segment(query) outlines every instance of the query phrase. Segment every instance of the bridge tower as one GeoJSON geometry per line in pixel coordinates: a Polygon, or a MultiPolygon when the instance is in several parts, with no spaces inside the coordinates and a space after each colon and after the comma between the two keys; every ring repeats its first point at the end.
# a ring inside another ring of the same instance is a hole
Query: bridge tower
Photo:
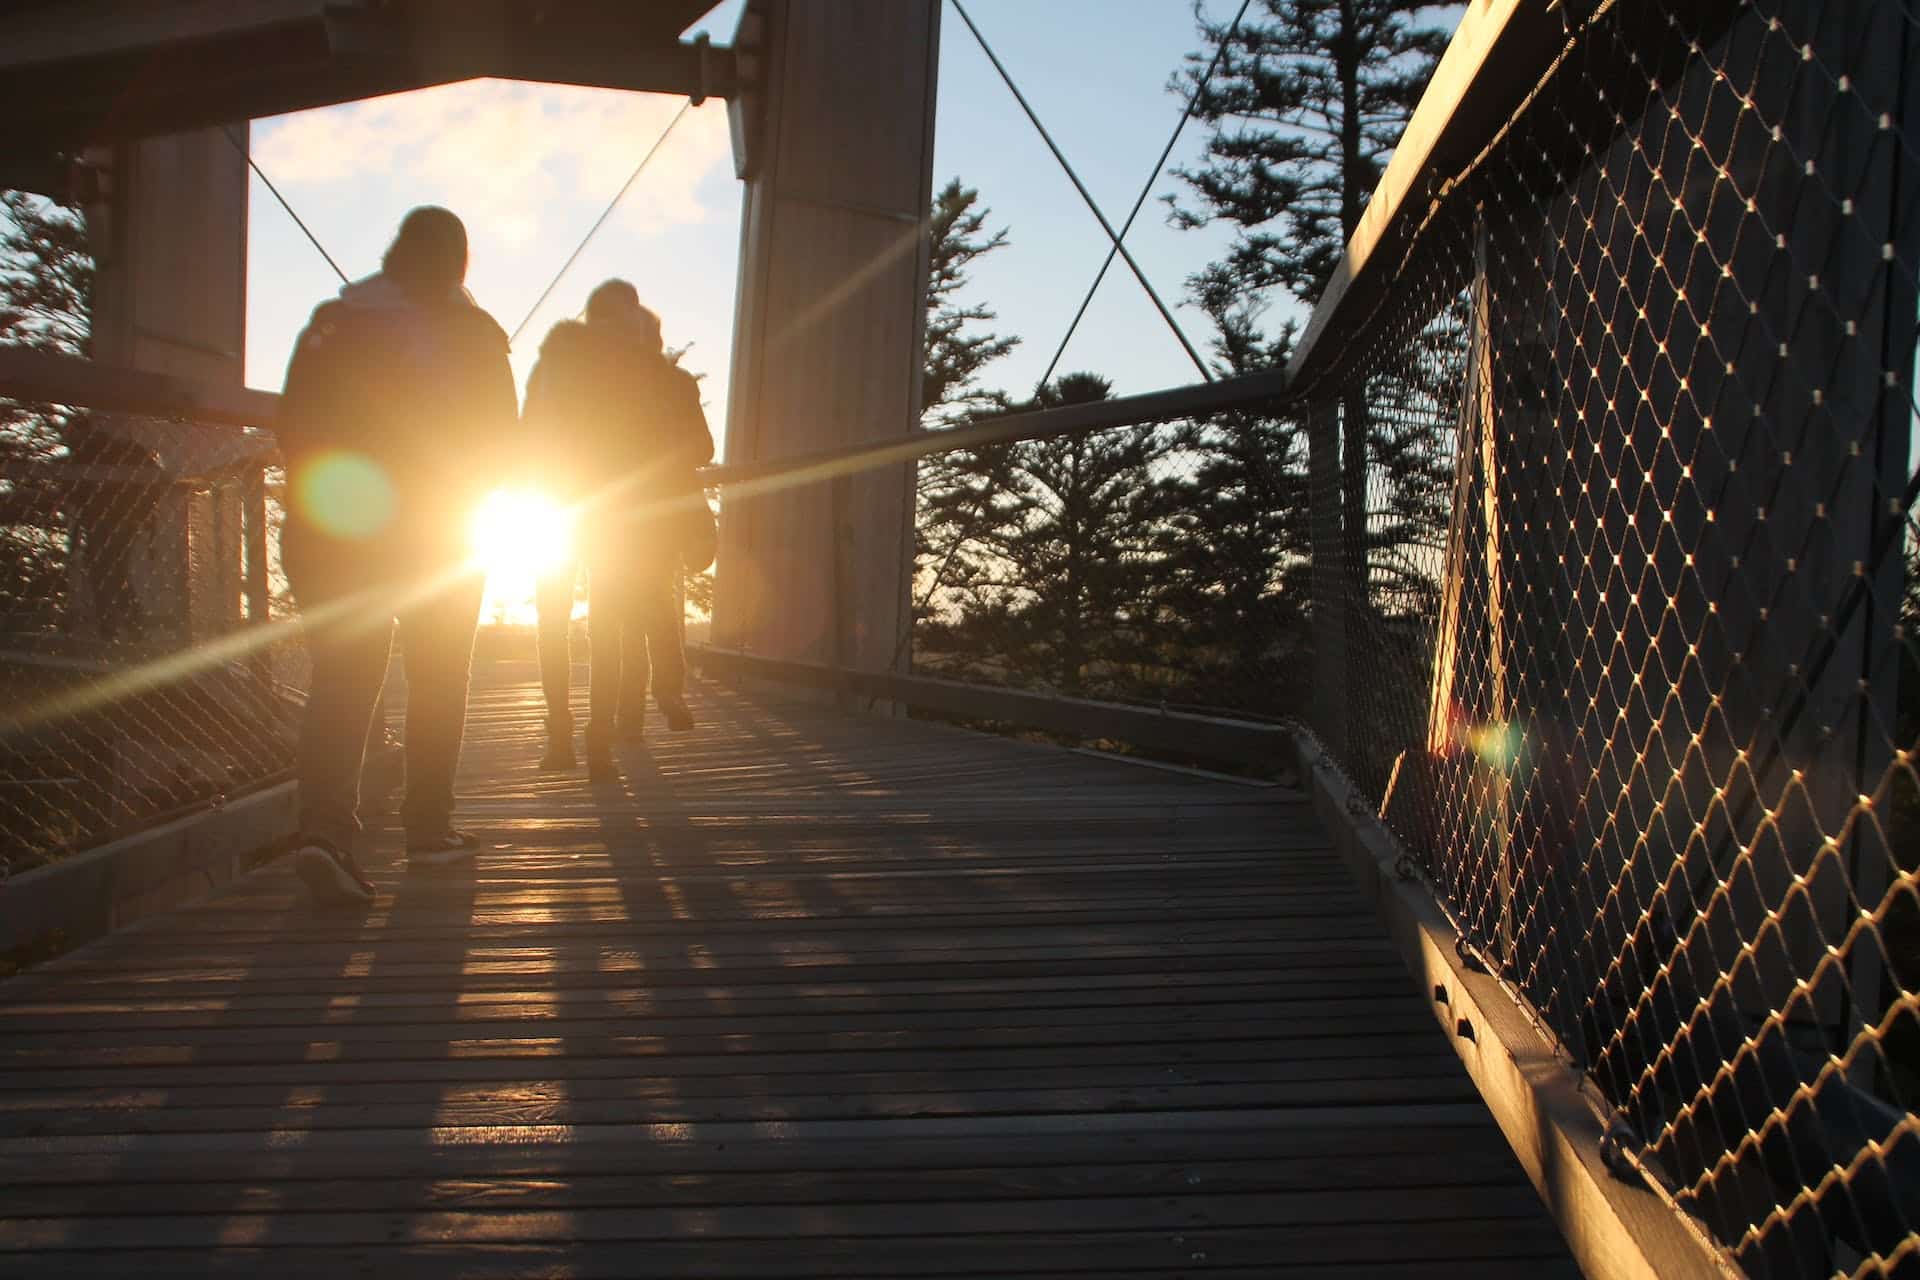
{"type": "MultiPolygon", "coordinates": [[[[838,0],[832,5],[753,0],[734,48],[758,62],[758,87],[733,102],[737,167],[746,183],[726,443],[727,461],[752,464],[838,446],[879,442],[911,434],[919,416],[940,5],[938,0],[838,0]],[[850,75],[846,59],[858,49],[863,70],[850,75]]],[[[902,464],[752,496],[728,495],[716,573],[714,642],[766,655],[884,672],[905,664],[912,560],[913,467],[902,464]]]]}
{"type": "MultiPolygon", "coordinates": [[[[247,123],[118,142],[91,149],[83,184],[91,189],[82,201],[97,269],[91,317],[92,358],[104,364],[176,375],[202,385],[241,387],[244,381],[248,223],[247,123]]],[[[243,570],[243,497],[238,479],[200,482],[203,465],[178,432],[157,440],[152,423],[98,414],[109,431],[153,448],[170,484],[151,521],[141,604],[158,620],[189,638],[229,628],[239,621],[243,570]]]]}

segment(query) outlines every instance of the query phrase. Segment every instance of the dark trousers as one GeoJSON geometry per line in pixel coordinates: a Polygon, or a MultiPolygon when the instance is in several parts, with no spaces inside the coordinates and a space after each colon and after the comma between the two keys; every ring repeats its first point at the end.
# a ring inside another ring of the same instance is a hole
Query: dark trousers
{"type": "Polygon", "coordinates": [[[608,740],[618,721],[637,727],[642,722],[649,677],[656,702],[679,698],[684,691],[685,663],[679,611],[678,557],[648,550],[626,558],[589,561],[589,631],[591,647],[589,742],[608,740]]]}
{"type": "Polygon", "coordinates": [[[550,731],[570,733],[572,723],[569,696],[571,673],[570,636],[572,611],[579,568],[577,562],[570,561],[562,567],[538,578],[535,585],[536,629],[538,660],[550,731]]]}
{"type": "MultiPolygon", "coordinates": [[[[684,693],[685,669],[678,558],[659,553],[641,553],[628,557],[598,552],[589,556],[589,636],[590,642],[589,737],[598,741],[610,737],[616,724],[640,725],[650,678],[656,700],[679,697],[684,693]]],[[[550,731],[571,731],[569,624],[578,566],[568,565],[536,582],[537,639],[540,669],[550,731]]]]}
{"type": "Polygon", "coordinates": [[[453,783],[462,744],[473,643],[485,579],[469,575],[444,583],[397,579],[390,572],[398,557],[382,558],[373,547],[348,556],[298,546],[297,539],[283,539],[283,562],[298,603],[307,618],[307,636],[313,671],[297,762],[298,799],[301,833],[351,851],[360,828],[358,808],[367,741],[384,683],[397,620],[408,692],[404,741],[407,784],[400,815],[411,844],[448,831],[454,806],[453,783]]]}

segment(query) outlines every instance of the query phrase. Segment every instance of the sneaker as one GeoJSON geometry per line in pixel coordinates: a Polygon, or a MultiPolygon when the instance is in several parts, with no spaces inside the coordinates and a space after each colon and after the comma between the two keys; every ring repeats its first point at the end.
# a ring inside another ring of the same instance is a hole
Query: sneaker
{"type": "Polygon", "coordinates": [[[374,886],[350,855],[321,840],[309,840],[299,845],[293,856],[293,869],[306,887],[315,906],[363,905],[372,901],[375,895],[374,886]]]}
{"type": "Polygon", "coordinates": [[[694,727],[695,723],[692,713],[683,699],[675,696],[656,699],[671,731],[679,732],[689,731],[694,727]]]}
{"type": "Polygon", "coordinates": [[[439,868],[471,860],[481,848],[486,847],[482,841],[472,833],[451,828],[442,834],[417,842],[409,841],[407,852],[409,868],[439,868]]]}

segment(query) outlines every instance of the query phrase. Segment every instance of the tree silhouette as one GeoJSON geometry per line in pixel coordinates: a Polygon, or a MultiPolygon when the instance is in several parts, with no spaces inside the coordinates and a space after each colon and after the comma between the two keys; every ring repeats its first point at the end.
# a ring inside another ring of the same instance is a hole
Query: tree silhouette
{"type": "MultiPolygon", "coordinates": [[[[1151,465],[1164,447],[1154,426],[1138,426],[1017,443],[1007,453],[1009,516],[986,539],[988,572],[971,589],[957,626],[964,650],[990,654],[1017,677],[1036,678],[1063,692],[1120,691],[1137,683],[1130,674],[1159,651],[1163,629],[1155,602],[1159,529],[1166,513],[1166,487],[1155,479],[1151,465]]],[[[1111,384],[1095,374],[1075,372],[1045,385],[1022,409],[1042,410],[1110,398],[1111,384]]]]}
{"type": "MultiPolygon", "coordinates": [[[[1306,643],[1305,604],[1310,598],[1310,511],[1304,435],[1297,417],[1250,408],[1216,415],[1188,427],[1178,444],[1188,464],[1168,495],[1159,566],[1161,609],[1182,623],[1185,668],[1194,701],[1275,714],[1297,710],[1304,690],[1295,687],[1293,652],[1306,643]]],[[[1224,374],[1242,374],[1284,362],[1291,339],[1290,329],[1270,341],[1260,334],[1258,303],[1242,302],[1216,314],[1215,363],[1224,374]]]]}
{"type": "MultiPolygon", "coordinates": [[[[934,198],[930,212],[929,270],[922,392],[922,425],[929,429],[949,428],[1008,407],[1005,393],[981,386],[981,373],[1021,341],[984,330],[997,316],[987,304],[960,302],[974,261],[1007,245],[1007,230],[988,231],[989,209],[980,204],[978,193],[955,177],[934,198]]],[[[942,595],[980,581],[984,540],[1010,513],[1011,499],[1005,447],[934,454],[920,461],[917,473],[915,604],[917,611],[939,610],[942,595]]]]}
{"type": "MultiPolygon", "coordinates": [[[[78,355],[89,354],[94,264],[82,215],[35,195],[12,190],[0,192],[0,344],[78,355]]],[[[70,551],[69,512],[75,494],[56,484],[33,484],[30,469],[59,459],[84,422],[84,416],[53,404],[0,399],[0,458],[13,480],[0,503],[0,609],[21,616],[63,606],[67,596],[66,565],[70,551]]]]}
{"type": "MultiPolygon", "coordinates": [[[[1280,294],[1299,308],[1310,307],[1325,289],[1445,44],[1446,34],[1422,18],[1443,8],[1420,0],[1260,0],[1256,11],[1232,30],[1207,20],[1200,5],[1194,9],[1205,48],[1191,54],[1169,88],[1194,100],[1194,117],[1210,128],[1203,161],[1175,172],[1188,186],[1189,202],[1169,197],[1174,225],[1189,229],[1225,220],[1237,229],[1227,256],[1188,279],[1189,293],[1220,326],[1250,299],[1267,301],[1280,294]],[[1218,53],[1220,63],[1210,78],[1204,71],[1218,53]]],[[[1367,397],[1356,384],[1342,400],[1342,523],[1351,599],[1366,600],[1368,445],[1371,429],[1367,397]]]]}
{"type": "MultiPolygon", "coordinates": [[[[95,270],[83,218],[76,212],[22,191],[0,191],[0,344],[83,356],[90,353],[90,314],[95,270]]],[[[0,438],[9,456],[42,456],[59,444],[64,414],[53,406],[0,400],[0,438]]]]}

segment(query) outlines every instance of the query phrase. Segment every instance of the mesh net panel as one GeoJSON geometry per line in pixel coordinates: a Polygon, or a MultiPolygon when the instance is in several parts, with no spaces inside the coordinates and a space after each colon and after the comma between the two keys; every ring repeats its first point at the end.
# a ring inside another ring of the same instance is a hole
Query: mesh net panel
{"type": "Polygon", "coordinates": [[[9,455],[0,484],[0,821],[6,873],[24,871],[284,775],[291,765],[299,687],[305,686],[297,636],[251,630],[268,622],[274,568],[248,549],[261,550],[272,503],[263,470],[272,441],[259,433],[173,421],[82,413],[55,406],[11,405],[8,416],[9,455]]]}
{"type": "Polygon", "coordinates": [[[1913,366],[1919,244],[1914,15],[1901,5],[1756,3],[1724,15],[1710,6],[1616,5],[1571,28],[1568,49],[1528,106],[1445,194],[1400,266],[1388,300],[1312,392],[1339,438],[1340,571],[1321,580],[1322,634],[1345,645],[1344,698],[1315,714],[1323,740],[1420,862],[1472,948],[1526,1000],[1619,1119],[1623,1150],[1757,1275],[1852,1273],[1911,1258],[1920,1186],[1911,1109],[1920,1097],[1920,929],[1914,756],[1920,688],[1906,563],[1913,553],[1913,366]]]}

